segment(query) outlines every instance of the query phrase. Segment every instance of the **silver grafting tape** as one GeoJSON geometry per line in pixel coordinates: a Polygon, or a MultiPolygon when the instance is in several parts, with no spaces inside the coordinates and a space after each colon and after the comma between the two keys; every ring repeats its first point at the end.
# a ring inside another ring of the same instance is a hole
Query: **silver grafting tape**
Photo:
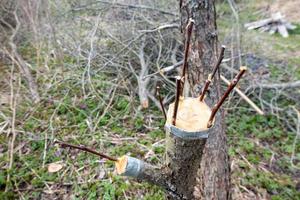
{"type": "Polygon", "coordinates": [[[180,138],[189,140],[206,139],[207,139],[210,131],[213,127],[213,126],[210,128],[205,130],[199,131],[194,131],[192,132],[186,131],[175,126],[168,124],[165,125],[166,130],[169,130],[170,133],[180,138]]]}
{"type": "Polygon", "coordinates": [[[140,175],[141,170],[143,170],[144,165],[143,161],[140,160],[129,156],[127,156],[127,164],[126,169],[123,175],[125,176],[138,177],[139,173],[140,175]]]}

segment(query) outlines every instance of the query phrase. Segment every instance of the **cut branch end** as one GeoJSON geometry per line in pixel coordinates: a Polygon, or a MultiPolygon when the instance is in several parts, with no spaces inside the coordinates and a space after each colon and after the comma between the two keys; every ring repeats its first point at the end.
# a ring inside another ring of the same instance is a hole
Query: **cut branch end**
{"type": "Polygon", "coordinates": [[[119,174],[120,175],[125,173],[127,164],[128,162],[128,158],[127,156],[123,156],[119,158],[118,158],[116,162],[115,163],[116,170],[117,174],[119,174]]]}

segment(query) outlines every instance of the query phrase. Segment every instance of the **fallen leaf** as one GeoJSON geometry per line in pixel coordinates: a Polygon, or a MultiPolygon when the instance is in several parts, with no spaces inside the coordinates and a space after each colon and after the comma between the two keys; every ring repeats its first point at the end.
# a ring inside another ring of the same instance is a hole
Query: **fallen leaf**
{"type": "Polygon", "coordinates": [[[63,165],[58,163],[52,163],[48,165],[48,171],[49,173],[53,173],[57,172],[63,168],[63,165]]]}

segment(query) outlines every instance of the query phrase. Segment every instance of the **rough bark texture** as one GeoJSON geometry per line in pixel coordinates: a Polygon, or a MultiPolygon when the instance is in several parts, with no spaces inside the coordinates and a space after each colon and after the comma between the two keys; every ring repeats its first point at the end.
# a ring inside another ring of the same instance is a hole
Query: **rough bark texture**
{"type": "Polygon", "coordinates": [[[170,189],[169,177],[169,173],[170,173],[168,168],[158,168],[151,165],[145,162],[141,161],[142,162],[142,166],[140,171],[137,177],[138,180],[142,181],[146,181],[153,184],[161,187],[165,189],[169,192],[173,192],[170,189]]]}
{"type": "MultiPolygon", "coordinates": [[[[229,161],[227,150],[226,136],[224,131],[223,114],[219,112],[216,116],[213,127],[208,130],[208,139],[203,138],[191,139],[183,139],[176,136],[167,129],[166,134],[166,166],[158,171],[152,167],[147,165],[141,175],[136,178],[145,181],[161,186],[167,191],[168,199],[176,200],[187,199],[227,200],[230,199],[230,181],[229,176],[230,174],[229,161]]],[[[218,43],[214,0],[180,0],[181,23],[181,30],[185,30],[189,18],[193,19],[195,23],[191,42],[189,67],[188,70],[188,82],[184,85],[190,85],[190,93],[195,97],[199,97],[201,89],[205,82],[209,73],[213,72],[213,67],[217,60],[217,55],[218,43]]],[[[204,100],[210,107],[217,103],[220,95],[220,73],[215,77],[210,87],[211,89],[210,95],[204,100]]],[[[185,38],[185,33],[183,32],[183,38],[185,38]]],[[[186,90],[183,94],[187,94],[186,90]]]]}
{"type": "Polygon", "coordinates": [[[167,131],[166,140],[166,162],[168,167],[172,173],[169,179],[170,183],[175,186],[176,192],[180,196],[169,196],[168,199],[194,199],[194,188],[196,184],[196,179],[198,170],[200,166],[203,149],[207,140],[205,139],[189,140],[180,138],[175,136],[167,131]]]}
{"type": "MultiPolygon", "coordinates": [[[[188,70],[188,78],[191,88],[191,92],[194,96],[198,96],[205,81],[208,76],[208,74],[212,72],[213,65],[216,61],[217,55],[218,44],[216,20],[216,16],[214,4],[214,0],[182,0],[180,6],[182,31],[186,26],[189,18],[193,18],[195,22],[191,44],[190,55],[190,64],[188,70]]],[[[201,167],[198,172],[196,191],[195,190],[196,199],[218,199],[222,200],[229,199],[230,183],[229,177],[230,173],[229,160],[227,150],[226,136],[224,131],[223,114],[217,114],[214,127],[214,132],[209,135],[206,145],[201,163],[201,167]]],[[[210,106],[214,105],[217,101],[220,95],[219,75],[218,77],[217,75],[211,87],[210,94],[205,100],[210,106]]],[[[183,32],[183,38],[185,35],[183,32]]]]}

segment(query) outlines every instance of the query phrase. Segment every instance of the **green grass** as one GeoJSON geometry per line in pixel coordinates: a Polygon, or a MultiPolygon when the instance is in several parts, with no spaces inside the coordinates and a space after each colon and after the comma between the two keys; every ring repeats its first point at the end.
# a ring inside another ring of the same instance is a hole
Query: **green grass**
{"type": "MultiPolygon", "coordinates": [[[[290,123],[289,119],[282,115],[280,119],[273,115],[260,116],[240,107],[238,109],[232,109],[227,117],[227,133],[230,147],[229,152],[234,165],[233,166],[232,178],[234,185],[242,185],[257,194],[267,193],[270,199],[300,199],[300,191],[296,188],[296,184],[299,183],[299,176],[295,175],[299,172],[300,146],[299,141],[295,147],[296,159],[295,163],[297,168],[291,166],[290,160],[293,148],[293,144],[295,137],[295,132],[292,132],[286,125],[286,120],[290,123]]],[[[279,82],[294,81],[300,79],[300,55],[299,51],[300,47],[300,27],[298,23],[297,28],[290,32],[290,38],[282,38],[279,34],[271,35],[257,31],[245,31],[243,24],[265,18],[261,13],[256,12],[261,1],[253,1],[246,0],[238,4],[239,12],[241,42],[243,53],[250,53],[268,60],[269,82],[279,82]]],[[[218,21],[220,36],[220,41],[227,41],[226,45],[228,45],[228,41],[225,36],[231,35],[232,27],[236,32],[235,22],[227,2],[217,5],[217,10],[222,16],[218,21]]],[[[276,101],[276,105],[282,108],[287,109],[293,106],[299,107],[299,103],[284,96],[279,96],[276,101]]],[[[272,99],[276,93],[274,90],[265,90],[262,94],[262,99],[272,99]]],[[[251,69],[252,66],[247,66],[251,69]]]]}
{"type": "MultiPolygon", "coordinates": [[[[80,87],[74,86],[72,80],[66,80],[63,84],[51,89],[49,93],[50,97],[42,101],[28,117],[24,118],[25,112],[28,108],[28,102],[23,102],[20,108],[24,113],[18,112],[18,119],[24,119],[18,128],[30,134],[33,139],[29,140],[27,134],[18,134],[16,144],[21,144],[25,141],[22,154],[15,153],[12,171],[1,170],[0,177],[1,199],[13,199],[20,195],[13,191],[22,189],[22,196],[26,199],[38,199],[46,195],[42,192],[51,187],[57,187],[63,191],[70,191],[73,199],[121,199],[125,194],[135,199],[139,199],[141,195],[146,199],[163,199],[163,192],[158,188],[145,183],[137,183],[133,180],[113,175],[113,164],[109,162],[99,165],[99,158],[95,156],[73,150],[63,150],[52,144],[50,139],[53,134],[54,138],[76,144],[80,144],[93,147],[99,150],[117,157],[127,154],[141,158],[152,148],[152,143],[163,138],[164,134],[161,120],[151,122],[153,127],[158,127],[153,130],[145,130],[144,124],[147,117],[146,112],[140,111],[136,115],[132,115],[133,107],[139,104],[136,99],[132,105],[128,96],[122,95],[117,95],[107,113],[99,120],[105,109],[106,103],[109,99],[105,95],[101,95],[101,99],[95,96],[84,98],[80,87]],[[66,166],[58,173],[48,173],[47,168],[48,164],[61,160],[66,166]],[[48,135],[48,146],[44,169],[42,165],[43,155],[45,142],[44,137],[48,135]],[[132,141],[112,143],[110,138],[120,138],[132,138],[132,141]],[[94,124],[98,122],[96,130],[92,133],[87,123],[88,119],[94,124]],[[98,180],[100,168],[105,170],[105,176],[98,180]],[[10,182],[6,182],[7,173],[11,175],[10,182]],[[63,183],[71,184],[66,187],[63,183]],[[85,170],[75,172],[81,168],[85,170]],[[4,193],[5,187],[9,191],[4,193]],[[140,195],[135,194],[138,190],[140,195]]],[[[157,156],[150,159],[149,162],[156,163],[161,162],[157,158],[162,156],[164,149],[156,146],[153,150],[157,156]]],[[[95,76],[96,87],[105,94],[109,90],[109,86],[97,81],[95,76]]],[[[7,137],[1,136],[1,142],[4,146],[4,150],[7,150],[7,137]]],[[[7,161],[7,156],[0,156],[1,168],[7,161]]],[[[158,114],[157,109],[152,114],[158,114]]]]}
{"type": "MultiPolygon", "coordinates": [[[[232,158],[238,161],[232,175],[233,179],[239,177],[239,184],[256,191],[258,192],[262,189],[268,192],[272,199],[300,199],[300,193],[296,188],[297,178],[293,176],[293,173],[297,171],[296,169],[291,167],[290,160],[291,151],[295,135],[287,131],[283,124],[278,122],[278,119],[274,116],[261,116],[253,114],[251,115],[247,111],[239,110],[239,118],[232,116],[228,117],[227,123],[228,127],[227,132],[229,139],[229,143],[230,147],[229,151],[232,158]]],[[[300,145],[298,142],[296,149],[300,150],[300,145]]]]}

